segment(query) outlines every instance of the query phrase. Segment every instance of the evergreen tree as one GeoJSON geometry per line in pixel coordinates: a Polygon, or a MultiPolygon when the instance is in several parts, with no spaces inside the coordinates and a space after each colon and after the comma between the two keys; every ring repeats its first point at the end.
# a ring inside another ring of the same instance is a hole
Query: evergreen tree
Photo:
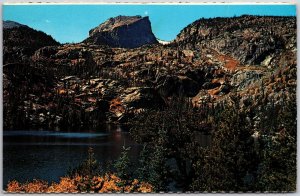
{"type": "Polygon", "coordinates": [[[129,180],[131,176],[130,171],[132,165],[130,161],[128,153],[129,153],[130,149],[130,147],[126,148],[124,145],[122,148],[122,152],[120,156],[116,162],[115,162],[114,166],[116,170],[117,175],[122,179],[127,180],[129,180]]]}

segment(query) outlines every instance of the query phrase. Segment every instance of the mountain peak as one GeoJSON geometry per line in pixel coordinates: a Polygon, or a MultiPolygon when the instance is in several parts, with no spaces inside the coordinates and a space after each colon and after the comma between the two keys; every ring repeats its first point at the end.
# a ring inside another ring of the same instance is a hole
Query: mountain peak
{"type": "Polygon", "coordinates": [[[26,27],[26,25],[21,24],[14,21],[6,20],[7,21],[3,21],[3,29],[7,29],[19,27],[26,27]]]}
{"type": "Polygon", "coordinates": [[[139,47],[143,45],[158,43],[153,33],[151,28],[151,24],[148,16],[144,17],[140,16],[126,16],[118,15],[120,16],[110,18],[95,28],[89,31],[89,37],[83,42],[87,42],[100,45],[107,45],[113,47],[134,48],[139,47]]]}
{"type": "Polygon", "coordinates": [[[120,15],[116,17],[112,17],[107,20],[103,23],[101,24],[97,27],[91,30],[90,30],[89,34],[92,35],[100,31],[109,31],[124,25],[129,25],[138,21],[142,19],[142,17],[140,16],[126,16],[120,15]]]}
{"type": "Polygon", "coordinates": [[[16,22],[12,21],[3,21],[3,58],[5,63],[28,62],[32,54],[38,49],[45,46],[50,46],[59,45],[59,43],[52,38],[52,37],[41,31],[35,30],[28,26],[20,24],[16,22]]]}

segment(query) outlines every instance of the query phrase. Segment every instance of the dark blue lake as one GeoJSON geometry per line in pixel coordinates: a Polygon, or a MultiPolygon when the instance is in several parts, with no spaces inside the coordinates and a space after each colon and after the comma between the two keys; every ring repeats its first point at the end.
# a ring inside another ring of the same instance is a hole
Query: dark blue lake
{"type": "Polygon", "coordinates": [[[131,147],[130,156],[134,161],[138,157],[141,147],[131,139],[129,133],[124,131],[119,127],[108,127],[105,131],[101,130],[67,131],[54,131],[44,130],[40,131],[34,130],[3,131],[3,187],[6,188],[6,185],[9,181],[14,179],[23,182],[34,179],[42,179],[50,182],[53,181],[58,181],[60,177],[65,175],[69,168],[74,168],[87,158],[88,150],[89,147],[93,147],[95,156],[98,161],[104,165],[110,161],[116,160],[119,156],[122,150],[123,145],[131,147]]]}

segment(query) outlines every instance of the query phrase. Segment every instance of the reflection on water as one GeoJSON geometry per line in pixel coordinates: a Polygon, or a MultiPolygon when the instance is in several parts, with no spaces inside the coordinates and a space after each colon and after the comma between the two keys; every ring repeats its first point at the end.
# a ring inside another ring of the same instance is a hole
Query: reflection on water
{"type": "Polygon", "coordinates": [[[28,136],[45,137],[49,137],[54,136],[58,137],[71,138],[92,138],[104,136],[109,135],[106,133],[85,133],[63,132],[45,131],[6,131],[5,133],[4,131],[4,136],[16,136],[14,137],[23,136],[28,136]]]}
{"type": "MultiPolygon", "coordinates": [[[[54,181],[58,181],[60,177],[65,175],[68,169],[76,167],[84,160],[87,158],[88,150],[89,147],[93,147],[96,159],[103,165],[107,164],[111,165],[110,161],[116,160],[119,156],[122,150],[122,146],[131,147],[129,154],[132,161],[137,161],[138,156],[142,147],[136,143],[130,138],[129,133],[125,131],[120,127],[115,127],[111,126],[102,130],[76,131],[72,131],[68,132],[64,131],[34,131],[30,130],[12,131],[3,131],[3,187],[6,188],[7,182],[14,179],[23,182],[30,181],[34,179],[42,179],[49,182],[54,181]]],[[[200,133],[195,136],[195,140],[198,140],[202,146],[210,146],[211,136],[200,133]]]]}
{"type": "Polygon", "coordinates": [[[86,159],[87,155],[87,151],[89,146],[93,147],[96,159],[103,164],[111,160],[116,160],[120,154],[124,144],[131,147],[130,156],[132,160],[136,160],[141,148],[141,147],[132,140],[127,132],[122,131],[122,128],[118,127],[108,127],[105,132],[97,130],[93,131],[60,132],[52,131],[3,131],[3,184],[4,188],[9,180],[15,179],[21,182],[34,179],[43,179],[49,181],[58,181],[60,176],[65,175],[68,169],[76,166],[86,159]]]}

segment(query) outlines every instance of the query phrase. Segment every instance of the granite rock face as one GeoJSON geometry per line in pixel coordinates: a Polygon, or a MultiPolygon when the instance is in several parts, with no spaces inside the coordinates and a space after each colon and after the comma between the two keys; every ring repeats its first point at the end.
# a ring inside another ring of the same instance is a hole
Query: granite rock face
{"type": "Polygon", "coordinates": [[[112,47],[131,48],[136,48],[145,45],[150,44],[154,44],[158,43],[158,42],[152,31],[150,22],[149,17],[133,16],[116,16],[118,17],[108,19],[108,20],[101,24],[97,27],[89,31],[89,37],[83,42],[90,43],[100,45],[107,45],[112,47]]]}
{"type": "Polygon", "coordinates": [[[239,61],[242,64],[256,65],[260,64],[264,61],[269,59],[272,54],[277,54],[286,49],[296,49],[296,17],[276,17],[243,15],[239,17],[227,18],[200,19],[189,25],[180,32],[175,41],[179,45],[185,49],[193,49],[199,47],[199,46],[214,49],[225,54],[229,54],[239,61]]]}

